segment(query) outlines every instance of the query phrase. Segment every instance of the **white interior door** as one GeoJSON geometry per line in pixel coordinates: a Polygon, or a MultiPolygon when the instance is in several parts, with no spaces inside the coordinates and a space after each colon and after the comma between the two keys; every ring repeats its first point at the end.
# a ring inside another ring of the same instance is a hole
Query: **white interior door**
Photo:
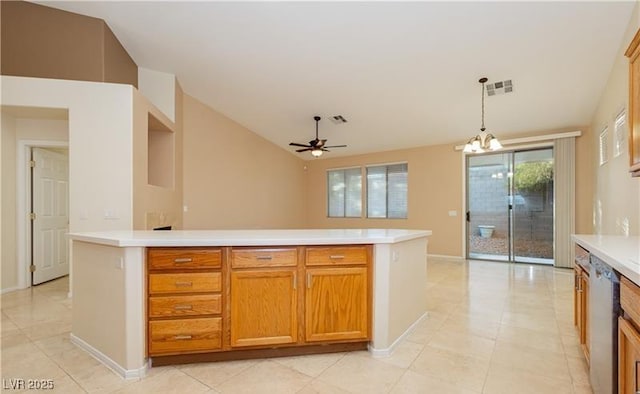
{"type": "Polygon", "coordinates": [[[32,159],[35,163],[32,172],[32,212],[36,215],[32,222],[32,265],[33,275],[32,284],[36,285],[69,274],[68,249],[68,243],[65,236],[68,231],[68,158],[65,154],[40,148],[32,148],[32,159]]]}

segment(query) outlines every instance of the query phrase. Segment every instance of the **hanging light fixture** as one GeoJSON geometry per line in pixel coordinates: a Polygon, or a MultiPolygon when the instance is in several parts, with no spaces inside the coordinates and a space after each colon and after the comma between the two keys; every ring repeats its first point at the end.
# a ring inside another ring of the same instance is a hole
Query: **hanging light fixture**
{"type": "Polygon", "coordinates": [[[479,134],[469,140],[465,146],[463,152],[468,153],[481,153],[487,150],[493,151],[501,149],[502,145],[494,135],[486,132],[486,129],[484,123],[484,106],[485,84],[488,80],[485,76],[478,81],[482,84],[482,122],[480,132],[479,134]]]}

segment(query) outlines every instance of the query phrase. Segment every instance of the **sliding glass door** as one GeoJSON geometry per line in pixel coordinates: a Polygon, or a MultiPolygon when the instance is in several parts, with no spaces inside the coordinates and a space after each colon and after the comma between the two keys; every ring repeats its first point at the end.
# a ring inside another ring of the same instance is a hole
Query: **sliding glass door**
{"type": "Polygon", "coordinates": [[[533,149],[472,156],[467,157],[467,258],[532,263],[553,264],[554,207],[553,202],[553,148],[533,149]]]}

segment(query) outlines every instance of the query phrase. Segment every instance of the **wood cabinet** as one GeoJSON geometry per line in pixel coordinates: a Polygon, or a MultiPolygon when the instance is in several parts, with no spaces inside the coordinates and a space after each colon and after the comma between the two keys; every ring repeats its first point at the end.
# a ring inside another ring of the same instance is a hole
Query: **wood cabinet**
{"type": "Polygon", "coordinates": [[[296,343],[298,339],[298,320],[297,252],[296,248],[234,248],[231,253],[231,289],[230,302],[231,306],[230,317],[231,347],[258,346],[296,343]]]}
{"type": "Polygon", "coordinates": [[[369,328],[368,309],[368,276],[366,267],[345,267],[335,268],[318,268],[306,269],[307,283],[305,314],[305,339],[310,342],[355,339],[368,339],[369,328]]]}
{"type": "Polygon", "coordinates": [[[629,105],[628,112],[629,136],[628,140],[630,159],[630,171],[633,177],[640,177],[640,58],[640,29],[634,37],[625,54],[629,59],[629,105]]]}
{"type": "Polygon", "coordinates": [[[576,263],[574,267],[575,280],[574,287],[574,323],[577,327],[579,339],[581,345],[587,362],[589,362],[590,358],[589,341],[590,343],[589,322],[589,272],[584,268],[589,260],[589,253],[576,245],[576,263]]]}
{"type": "Polygon", "coordinates": [[[368,262],[370,258],[370,249],[366,246],[352,246],[350,247],[309,247],[306,252],[305,339],[309,342],[365,339],[369,339],[370,312],[371,308],[369,287],[370,287],[368,262]]]}
{"type": "Polygon", "coordinates": [[[640,389],[640,382],[638,382],[640,374],[640,331],[638,327],[640,327],[640,288],[625,277],[621,277],[620,288],[620,301],[623,312],[623,316],[619,317],[618,322],[618,392],[621,394],[636,394],[640,389]]]}
{"type": "Polygon", "coordinates": [[[147,251],[148,274],[147,279],[148,296],[147,300],[148,322],[148,354],[152,356],[217,351],[222,348],[222,276],[221,272],[222,260],[222,252],[220,248],[152,248],[147,251]]]}
{"type": "Polygon", "coordinates": [[[208,248],[149,248],[147,252],[148,326],[148,353],[156,362],[160,358],[183,357],[197,353],[197,361],[207,357],[222,359],[268,356],[284,349],[290,354],[328,351],[333,345],[335,350],[364,349],[371,336],[371,279],[372,245],[337,245],[332,246],[238,247],[208,248]],[[305,349],[295,353],[294,348],[305,349]]]}

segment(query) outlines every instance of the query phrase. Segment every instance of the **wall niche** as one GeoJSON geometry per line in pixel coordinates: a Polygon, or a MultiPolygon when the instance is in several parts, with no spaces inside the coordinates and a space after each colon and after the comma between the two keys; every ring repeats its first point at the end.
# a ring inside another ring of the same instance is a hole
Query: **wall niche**
{"type": "Polygon", "coordinates": [[[148,184],[171,189],[174,187],[175,173],[175,157],[174,153],[175,137],[175,133],[168,127],[149,112],[148,117],[148,184]]]}

